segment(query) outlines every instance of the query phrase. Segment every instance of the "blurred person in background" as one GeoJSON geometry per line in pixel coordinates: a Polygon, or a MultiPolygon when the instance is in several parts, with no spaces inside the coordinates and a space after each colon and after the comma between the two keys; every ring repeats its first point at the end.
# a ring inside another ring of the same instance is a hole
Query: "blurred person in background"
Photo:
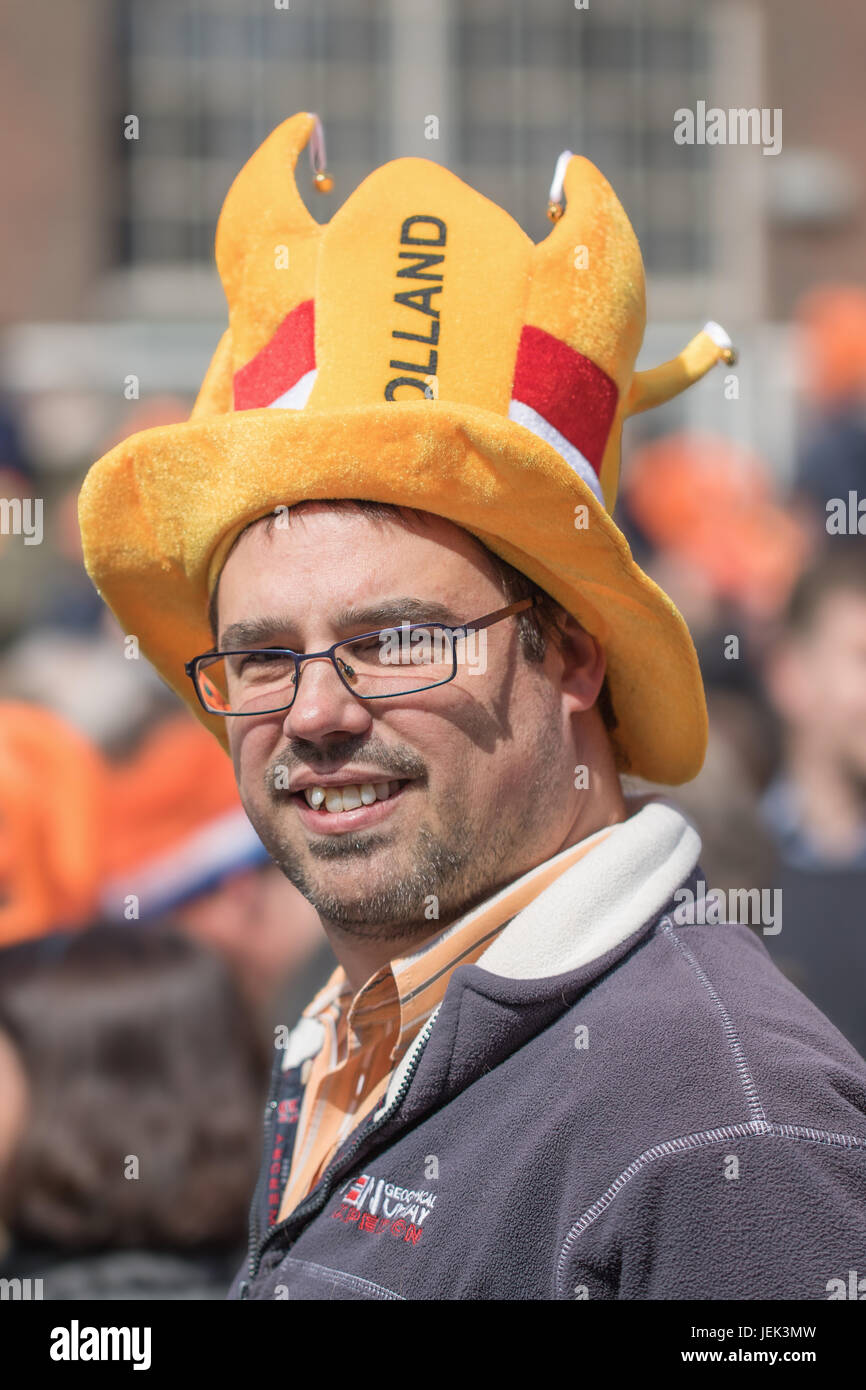
{"type": "Polygon", "coordinates": [[[632,453],[621,500],[630,533],[650,571],[686,614],[697,645],[705,678],[711,684],[752,688],[751,653],[786,600],[814,545],[805,526],[780,505],[768,466],[758,454],[726,438],[704,432],[684,431],[660,436],[632,453]],[[741,637],[738,656],[725,654],[724,639],[729,633],[741,637]]]}
{"type": "MultiPolygon", "coordinates": [[[[122,757],[135,747],[144,729],[177,712],[176,700],[147,664],[138,660],[136,649],[91,586],[84,568],[77,517],[78,484],[60,486],[43,475],[38,486],[49,493],[45,507],[45,541],[40,581],[29,572],[29,584],[39,596],[25,623],[13,602],[0,615],[0,632],[6,643],[0,662],[0,691],[7,698],[46,707],[81,731],[109,757],[122,757]]],[[[145,428],[169,424],[185,417],[187,408],[180,396],[158,395],[144,401],[124,416],[124,427],[145,428]]],[[[21,459],[13,419],[0,413],[0,492],[2,496],[4,445],[11,458],[21,459]]],[[[13,490],[31,492],[34,485],[26,472],[13,490]]],[[[20,548],[9,552],[10,563],[20,562],[26,553],[20,548]]],[[[107,444],[121,437],[115,433],[106,436],[107,444]]]]}
{"type": "Polygon", "coordinates": [[[767,467],[757,454],[722,436],[684,431],[660,436],[633,452],[622,498],[631,534],[647,568],[687,616],[696,642],[707,691],[709,738],[706,760],[696,779],[676,789],[675,801],[695,822],[703,840],[702,865],[708,885],[723,890],[744,886],[771,888],[776,881],[777,865],[773,841],[758,812],[757,803],[774,772],[777,758],[775,724],[760,685],[760,655],[766,638],[813,546],[807,528],[781,508],[767,467]]]}
{"type": "Polygon", "coordinates": [[[230,760],[198,722],[183,711],[148,730],[133,753],[113,767],[109,793],[109,826],[106,878],[99,898],[104,917],[124,923],[132,910],[142,922],[169,916],[173,922],[218,951],[232,968],[240,986],[268,1033],[278,1023],[293,1024],[311,995],[323,985],[337,964],[313,906],[279,873],[243,811],[230,760]]]}
{"type": "MultiPolygon", "coordinates": [[[[716,687],[707,689],[709,728],[707,755],[699,775],[689,783],[669,792],[677,805],[696,825],[702,840],[701,868],[707,886],[729,892],[743,886],[769,890],[777,883],[777,862],[773,841],[761,819],[757,805],[761,789],[769,779],[773,744],[764,709],[741,690],[716,687]]],[[[736,899],[739,920],[752,926],[750,903],[736,899]]]]}
{"type": "Polygon", "coordinates": [[[866,496],[866,287],[830,284],[815,287],[802,297],[794,314],[800,335],[802,395],[805,414],[796,471],[796,494],[803,513],[809,516],[817,531],[823,532],[827,518],[827,503],[832,499],[847,499],[850,490],[866,496]]]}
{"type": "Polygon", "coordinates": [[[173,1228],[174,1213],[188,1205],[183,1186],[201,1178],[216,1200],[228,1203],[243,1229],[258,1135],[261,1094],[275,1024],[292,1024],[308,998],[334,969],[315,911],[268,859],[240,805],[230,761],[185,712],[145,731],[134,754],[114,765],[81,733],[49,710],[8,700],[0,704],[0,1065],[0,1180],[7,1193],[1,1216],[15,1236],[9,1277],[52,1277],[50,1297],[222,1297],[237,1263],[237,1249],[224,1250],[231,1224],[217,1213],[215,1227],[173,1228]],[[134,1181],[114,1188],[109,1147],[122,1138],[126,1154],[147,1154],[161,1174],[155,1190],[134,1181]],[[171,1254],[175,1238],[182,1250],[201,1239],[208,1251],[171,1254]],[[121,1255],[90,1255],[100,1245],[125,1249],[121,1255]],[[171,1103],[162,1113],[152,1098],[162,1089],[171,1103]],[[141,923],[123,915],[132,894],[141,923]],[[91,1111],[104,1113],[106,1132],[91,1124],[91,1111]],[[113,907],[113,919],[93,929],[89,924],[113,907]],[[139,1239],[152,1253],[129,1253],[139,1239]],[[37,1026],[43,1010],[51,1023],[42,1033],[37,1026]],[[89,1251],[83,1265],[72,1255],[89,1251]],[[104,1179],[110,1195],[97,1195],[104,1179]]]}
{"type": "MultiPolygon", "coordinates": [[[[15,411],[8,402],[0,398],[0,497],[9,498],[18,497],[23,498],[33,496],[33,469],[22,444],[21,435],[15,411]]],[[[0,548],[6,544],[6,538],[0,530],[0,548]]]]}
{"type": "Polygon", "coordinates": [[[841,539],[831,542],[795,588],[764,670],[768,694],[784,730],[783,766],[762,800],[763,814],[784,862],[798,868],[866,868],[866,549],[860,541],[841,539]]]}
{"type": "Polygon", "coordinates": [[[144,662],[124,658],[124,633],[102,604],[97,629],[85,632],[75,626],[35,625],[14,638],[0,658],[0,691],[5,699],[48,709],[84,734],[107,758],[121,758],[136,746],[144,729],[177,711],[176,700],[144,662]]]}
{"type": "Polygon", "coordinates": [[[212,952],[178,931],[134,924],[122,928],[98,924],[79,932],[55,934],[0,953],[0,1069],[16,1079],[11,1047],[20,1062],[15,1126],[0,1155],[0,1217],[8,1236],[0,1277],[42,1278],[45,1299],[223,1299],[242,1250],[250,1192],[258,1166],[260,1116],[270,1058],[227,967],[212,952]],[[25,1078],[26,1100],[21,1096],[20,1073],[25,1078]]]}
{"type": "Polygon", "coordinates": [[[760,801],[761,814],[778,852],[784,907],[784,925],[779,937],[766,940],[779,965],[866,1056],[866,935],[863,906],[866,895],[866,549],[861,539],[833,538],[796,586],[765,664],[765,686],[782,728],[783,749],[781,767],[760,801]]]}
{"type": "Polygon", "coordinates": [[[269,859],[226,874],[211,886],[183,899],[171,911],[172,918],[184,931],[212,946],[227,960],[269,1038],[278,1025],[294,1026],[308,1002],[328,980],[338,964],[314,908],[269,859]]]}
{"type": "Polygon", "coordinates": [[[17,701],[0,702],[0,946],[102,918],[126,927],[131,919],[154,923],[166,918],[216,950],[227,962],[267,1034],[276,1024],[293,1024],[307,1000],[327,979],[337,964],[312,907],[272,863],[241,806],[230,760],[188,713],[176,713],[143,731],[134,750],[121,760],[111,761],[83,734],[49,710],[17,701]]]}
{"type": "Polygon", "coordinates": [[[107,800],[111,769],[99,750],[80,732],[48,710],[16,701],[0,701],[0,947],[54,930],[83,924],[94,917],[106,864],[107,800]]]}
{"type": "MultiPolygon", "coordinates": [[[[0,1191],[16,1150],[21,1141],[27,1125],[28,1105],[27,1078],[17,1049],[9,1036],[0,1028],[0,1137],[0,1191]]],[[[11,1237],[5,1224],[3,1211],[0,1207],[0,1267],[5,1260],[11,1245],[11,1237]]]]}

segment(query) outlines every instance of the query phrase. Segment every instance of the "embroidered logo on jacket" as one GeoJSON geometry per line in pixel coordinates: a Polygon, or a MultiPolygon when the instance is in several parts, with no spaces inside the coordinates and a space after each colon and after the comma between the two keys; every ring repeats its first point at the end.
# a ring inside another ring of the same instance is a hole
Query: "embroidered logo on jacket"
{"type": "Polygon", "coordinates": [[[350,1182],[339,1204],[332,1214],[334,1218],[356,1226],[358,1230],[373,1234],[389,1233],[393,1237],[415,1245],[421,1240],[424,1224],[432,1211],[437,1195],[427,1190],[408,1189],[366,1172],[350,1182]]]}

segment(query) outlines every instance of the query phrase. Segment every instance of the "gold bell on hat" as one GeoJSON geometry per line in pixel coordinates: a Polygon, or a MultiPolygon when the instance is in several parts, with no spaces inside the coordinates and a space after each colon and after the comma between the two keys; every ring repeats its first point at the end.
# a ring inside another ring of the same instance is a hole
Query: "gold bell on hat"
{"type": "Polygon", "coordinates": [[[314,122],[309,145],[309,154],[313,175],[314,188],[321,193],[331,193],[334,183],[333,177],[326,171],[326,153],[323,126],[319,117],[313,113],[309,113],[312,117],[314,122]]]}
{"type": "Polygon", "coordinates": [[[569,161],[572,157],[572,152],[566,149],[558,158],[548,197],[547,210],[547,216],[550,221],[555,223],[561,219],[564,213],[563,190],[565,174],[569,161]]]}

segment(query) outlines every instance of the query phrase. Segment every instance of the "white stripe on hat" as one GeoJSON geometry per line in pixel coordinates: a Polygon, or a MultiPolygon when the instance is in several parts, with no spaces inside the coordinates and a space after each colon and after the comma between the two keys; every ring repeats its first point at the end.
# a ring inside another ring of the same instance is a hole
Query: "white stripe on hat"
{"type": "Polygon", "coordinates": [[[294,385],[273,401],[269,402],[267,408],[278,408],[301,409],[306,405],[314,385],[317,375],[317,369],[313,368],[298,379],[294,385]]]}
{"type": "Polygon", "coordinates": [[[546,419],[525,403],[512,399],[509,405],[508,417],[513,420],[550,444],[589,487],[598,501],[604,506],[604,498],[599,478],[592,466],[579,450],[546,419]]]}

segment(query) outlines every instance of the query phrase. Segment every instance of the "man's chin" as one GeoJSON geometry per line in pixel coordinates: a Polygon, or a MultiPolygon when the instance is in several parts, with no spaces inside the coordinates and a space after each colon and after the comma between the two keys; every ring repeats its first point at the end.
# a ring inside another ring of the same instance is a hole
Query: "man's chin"
{"type": "Polygon", "coordinates": [[[412,883],[412,869],[403,869],[391,843],[371,843],[372,836],[340,835],[315,844],[267,846],[273,860],[282,873],[311,904],[323,919],[335,922],[378,924],[394,915],[405,925],[424,913],[425,898],[412,883]]]}
{"type": "Polygon", "coordinates": [[[316,910],[323,922],[343,930],[357,939],[402,941],[427,935],[436,930],[436,920],[430,921],[425,914],[425,901],[410,890],[406,890],[391,877],[386,881],[359,883],[356,878],[341,885],[334,877],[326,883],[317,881],[314,875],[302,885],[295,884],[316,910]]]}
{"type": "Polygon", "coordinates": [[[478,865],[472,839],[463,828],[455,848],[423,822],[413,834],[396,837],[390,832],[369,830],[313,837],[300,833],[296,824],[290,834],[271,824],[255,828],[276,865],[326,922],[372,930],[369,938],[414,937],[435,931],[438,920],[468,897],[478,881],[478,865]]]}

